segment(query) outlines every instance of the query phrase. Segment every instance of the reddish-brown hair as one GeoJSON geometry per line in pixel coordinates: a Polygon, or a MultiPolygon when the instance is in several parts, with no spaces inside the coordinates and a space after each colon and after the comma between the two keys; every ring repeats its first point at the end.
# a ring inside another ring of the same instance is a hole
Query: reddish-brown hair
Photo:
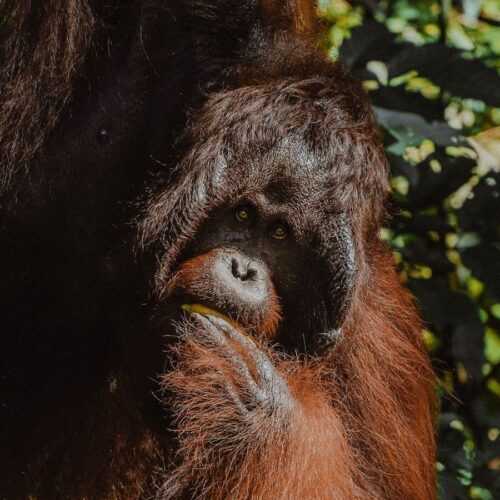
{"type": "Polygon", "coordinates": [[[307,361],[280,356],[262,342],[259,346],[269,355],[289,385],[296,403],[284,429],[264,412],[247,421],[238,413],[217,384],[213,371],[231,375],[230,366],[202,341],[190,340],[174,348],[178,363],[175,370],[165,375],[164,384],[173,394],[173,404],[177,417],[182,465],[167,474],[161,490],[166,496],[173,495],[189,485],[198,496],[209,498],[302,498],[375,499],[386,498],[435,499],[435,438],[433,426],[434,376],[421,341],[421,324],[410,296],[400,285],[388,251],[383,244],[375,243],[370,256],[370,271],[363,276],[343,328],[343,335],[336,347],[323,356],[311,358],[307,361]]]}

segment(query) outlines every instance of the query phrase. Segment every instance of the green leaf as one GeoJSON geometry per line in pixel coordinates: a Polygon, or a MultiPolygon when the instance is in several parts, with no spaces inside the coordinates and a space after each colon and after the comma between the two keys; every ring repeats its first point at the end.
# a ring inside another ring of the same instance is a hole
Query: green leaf
{"type": "Polygon", "coordinates": [[[500,336],[496,331],[491,328],[487,328],[485,334],[485,358],[493,365],[500,363],[500,336]]]}

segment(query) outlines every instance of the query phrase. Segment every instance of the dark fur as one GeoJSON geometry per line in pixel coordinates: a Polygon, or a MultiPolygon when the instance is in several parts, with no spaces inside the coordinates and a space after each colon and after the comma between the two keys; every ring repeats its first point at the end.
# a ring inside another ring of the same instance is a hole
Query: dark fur
{"type": "Polygon", "coordinates": [[[147,275],[136,267],[133,251],[134,230],[128,222],[138,213],[133,201],[143,192],[146,179],[169,164],[178,130],[184,126],[186,108],[204,99],[205,87],[224,86],[224,75],[259,20],[257,4],[226,1],[199,4],[189,1],[132,0],[46,1],[1,2],[2,23],[0,94],[1,187],[0,192],[0,378],[1,423],[0,496],[14,497],[31,494],[54,498],[57,492],[71,492],[76,497],[107,491],[112,482],[117,493],[142,489],[142,472],[138,481],[129,469],[143,470],[153,452],[143,442],[141,409],[142,400],[150,401],[148,378],[129,356],[143,340],[147,319],[141,307],[147,300],[147,275]],[[121,382],[109,397],[117,373],[138,371],[133,383],[121,382]],[[125,419],[103,417],[115,412],[125,419]]]}
{"type": "Polygon", "coordinates": [[[69,99],[75,75],[80,68],[92,42],[96,24],[94,14],[86,1],[65,1],[53,0],[36,6],[26,2],[3,2],[0,11],[0,17],[3,21],[2,31],[4,37],[0,62],[2,69],[0,80],[1,97],[0,132],[1,170],[0,185],[3,192],[19,174],[43,143],[69,99]],[[51,15],[56,10],[58,14],[57,23],[51,15]]]}
{"type": "Polygon", "coordinates": [[[124,498],[189,491],[197,494],[274,497],[335,492],[338,498],[432,498],[434,445],[431,420],[432,376],[419,337],[420,325],[410,300],[399,285],[386,249],[376,240],[387,189],[387,171],[373,119],[362,91],[340,67],[325,60],[308,42],[315,30],[308,1],[275,2],[134,1],[43,2],[4,2],[2,64],[8,70],[0,79],[1,210],[0,255],[1,352],[0,497],[72,498],[114,496],[124,498]],[[132,253],[134,230],[128,223],[137,213],[132,201],[143,191],[148,173],[157,173],[140,236],[148,254],[162,259],[156,274],[157,291],[168,278],[184,247],[211,212],[245,190],[257,192],[279,173],[271,161],[258,162],[282,140],[281,154],[296,158],[305,149],[317,163],[309,174],[314,181],[324,180],[323,191],[304,192],[303,177],[295,178],[297,196],[306,207],[292,206],[307,243],[310,228],[322,228],[318,247],[321,258],[333,263],[332,250],[345,244],[342,231],[351,234],[357,268],[351,284],[333,281],[322,284],[327,293],[345,289],[350,298],[341,312],[343,337],[336,347],[308,360],[281,357],[270,345],[260,344],[304,412],[294,415],[281,438],[260,413],[247,430],[236,416],[230,433],[212,410],[227,401],[207,379],[207,367],[223,363],[221,373],[233,376],[213,345],[208,345],[201,329],[185,327],[185,340],[176,347],[176,370],[165,359],[163,333],[147,329],[148,315],[142,308],[148,293],[147,273],[136,265],[132,253]],[[158,372],[172,399],[156,400],[150,393],[158,389],[158,372]],[[221,157],[228,162],[218,187],[212,182],[221,157]],[[176,148],[177,132],[184,127],[188,107],[192,124],[176,148]],[[186,415],[185,426],[172,429],[171,412],[186,415]],[[193,363],[199,363],[194,385],[185,382],[193,363]],[[192,466],[205,467],[203,474],[192,476],[192,466]],[[247,452],[257,442],[258,455],[247,452]],[[241,449],[237,457],[224,450],[241,449]],[[221,448],[209,445],[219,437],[221,448]]]}

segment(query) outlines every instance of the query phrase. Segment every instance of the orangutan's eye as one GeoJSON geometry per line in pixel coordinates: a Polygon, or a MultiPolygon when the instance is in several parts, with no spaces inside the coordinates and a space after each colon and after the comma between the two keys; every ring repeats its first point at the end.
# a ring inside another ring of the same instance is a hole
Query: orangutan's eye
{"type": "Polygon", "coordinates": [[[251,208],[247,206],[241,206],[236,208],[235,213],[235,218],[240,222],[245,223],[250,221],[251,215],[251,208]]]}
{"type": "Polygon", "coordinates": [[[276,239],[285,239],[288,235],[288,230],[287,228],[284,224],[278,223],[272,227],[271,232],[271,236],[276,239]]]}

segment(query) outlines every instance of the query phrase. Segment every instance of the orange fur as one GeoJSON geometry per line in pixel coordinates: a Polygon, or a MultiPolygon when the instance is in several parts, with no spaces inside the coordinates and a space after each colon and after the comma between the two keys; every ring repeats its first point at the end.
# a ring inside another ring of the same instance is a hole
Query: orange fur
{"type": "Polygon", "coordinates": [[[221,381],[238,390],[239,383],[228,361],[207,342],[192,339],[174,348],[178,361],[175,370],[164,376],[163,383],[173,394],[173,402],[180,439],[181,466],[166,476],[162,493],[169,497],[189,485],[195,497],[219,499],[227,498],[386,499],[435,499],[434,469],[435,445],[432,414],[434,410],[434,377],[420,338],[421,325],[409,295],[400,285],[387,251],[377,242],[369,269],[363,273],[353,305],[343,327],[343,338],[336,347],[325,356],[302,360],[281,357],[264,344],[260,346],[273,361],[290,388],[294,403],[288,415],[267,414],[260,408],[253,409],[251,416],[239,414],[221,381]]]}

